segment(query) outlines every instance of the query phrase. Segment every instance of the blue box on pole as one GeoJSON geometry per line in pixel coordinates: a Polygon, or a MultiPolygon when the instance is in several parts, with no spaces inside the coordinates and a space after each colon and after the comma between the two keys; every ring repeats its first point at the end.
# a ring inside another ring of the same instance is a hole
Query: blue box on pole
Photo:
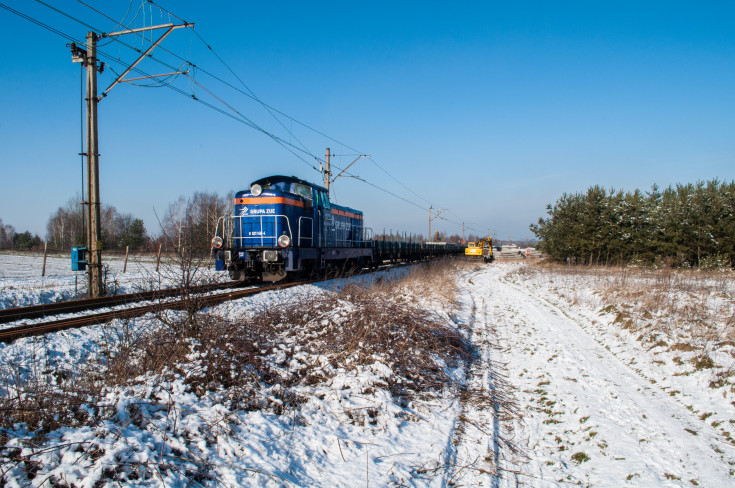
{"type": "Polygon", "coordinates": [[[82,271],[86,270],[87,261],[86,256],[87,247],[72,247],[71,252],[71,267],[72,271],[82,271]]]}

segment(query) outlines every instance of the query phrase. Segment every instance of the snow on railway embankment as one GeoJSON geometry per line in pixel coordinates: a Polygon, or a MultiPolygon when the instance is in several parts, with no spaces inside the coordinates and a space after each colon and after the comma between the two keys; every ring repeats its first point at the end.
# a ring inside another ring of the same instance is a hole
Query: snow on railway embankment
{"type": "MultiPolygon", "coordinates": [[[[724,486],[733,484],[735,449],[729,432],[735,422],[733,402],[733,281],[712,275],[612,274],[504,263],[458,267],[455,263],[445,269],[420,268],[418,273],[372,275],[376,286],[313,285],[262,294],[217,306],[193,317],[177,311],[0,344],[0,475],[5,486],[57,485],[62,486],[468,486],[724,486]]],[[[69,289],[69,282],[32,282],[9,274],[0,260],[0,290],[16,293],[19,303],[42,300],[42,293],[69,289]]],[[[126,287],[150,287],[150,272],[126,276],[126,287]]]]}
{"type": "Polygon", "coordinates": [[[223,304],[196,314],[162,312],[135,319],[0,344],[0,476],[4,486],[308,486],[444,486],[457,477],[455,435],[462,423],[462,403],[480,404],[479,396],[463,388],[472,348],[458,318],[454,294],[457,269],[425,266],[399,280],[393,272],[376,274],[373,287],[351,286],[349,280],[269,292],[223,304]]]}

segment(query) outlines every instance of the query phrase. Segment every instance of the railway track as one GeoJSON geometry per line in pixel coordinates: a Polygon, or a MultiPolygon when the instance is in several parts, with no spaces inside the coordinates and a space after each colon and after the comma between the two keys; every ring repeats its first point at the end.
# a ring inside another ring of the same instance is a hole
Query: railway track
{"type": "MultiPolygon", "coordinates": [[[[143,301],[156,300],[178,296],[183,292],[180,288],[169,288],[135,293],[74,300],[23,307],[4,309],[0,310],[0,323],[6,323],[23,320],[40,318],[46,316],[112,307],[143,301]]],[[[209,284],[192,287],[191,293],[203,293],[238,287],[243,285],[237,282],[229,282],[227,283],[209,284]]]]}
{"type": "MultiPolygon", "coordinates": [[[[23,320],[31,320],[44,317],[114,307],[139,302],[156,301],[156,303],[118,309],[90,315],[72,317],[32,324],[24,324],[0,329],[0,342],[10,342],[18,338],[36,336],[58,331],[109,322],[115,319],[127,319],[166,309],[175,310],[182,310],[195,304],[199,309],[270,290],[302,285],[321,281],[325,278],[320,278],[300,281],[281,283],[274,285],[260,286],[211,295],[200,295],[205,293],[247,286],[247,283],[235,282],[202,285],[190,288],[186,293],[199,295],[194,299],[185,299],[162,301],[164,299],[180,296],[183,290],[179,288],[156,290],[138,293],[69,301],[0,310],[0,324],[23,320]]],[[[380,265],[379,270],[408,266],[414,263],[401,262],[387,265],[380,265]]]]}
{"type": "MultiPolygon", "coordinates": [[[[108,322],[114,319],[124,319],[136,317],[166,309],[180,310],[185,309],[193,305],[200,309],[227,301],[244,297],[270,290],[292,287],[312,283],[320,280],[303,281],[283,283],[276,285],[263,286],[210,295],[201,295],[193,299],[183,299],[144,305],[84,316],[79,316],[34,324],[30,324],[0,329],[0,342],[9,342],[22,337],[36,336],[67,329],[76,328],[108,322]]],[[[55,314],[71,313],[90,309],[90,305],[78,304],[55,308],[55,314]]],[[[241,286],[240,283],[227,283],[220,286],[210,286],[198,287],[197,293],[202,293],[241,286]]],[[[182,292],[178,289],[170,289],[154,295],[147,300],[172,297],[182,292]]],[[[137,301],[145,301],[145,298],[141,299],[141,294],[132,294],[128,302],[118,300],[114,305],[119,305],[137,301]],[[132,295],[136,297],[133,301],[132,295]]],[[[113,305],[99,305],[105,301],[92,299],[91,304],[92,308],[101,308],[113,305]]],[[[36,313],[36,308],[42,308],[46,306],[26,307],[36,313]]],[[[75,302],[89,302],[90,299],[74,301],[75,302]]],[[[21,308],[13,310],[21,311],[21,308]]]]}

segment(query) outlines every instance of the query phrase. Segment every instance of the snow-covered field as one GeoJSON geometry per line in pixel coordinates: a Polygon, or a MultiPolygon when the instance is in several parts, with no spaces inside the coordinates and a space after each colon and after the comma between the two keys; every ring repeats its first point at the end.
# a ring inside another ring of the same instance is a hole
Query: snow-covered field
{"type": "MultiPolygon", "coordinates": [[[[733,486],[735,451],[730,433],[735,423],[732,340],[735,287],[732,278],[713,279],[713,288],[671,287],[671,302],[690,304],[672,312],[667,329],[667,309],[640,305],[633,296],[616,294],[612,275],[573,274],[517,262],[455,268],[455,291],[444,277],[391,281],[391,275],[376,279],[377,289],[363,296],[341,282],[265,293],[211,308],[206,316],[229,326],[215,339],[228,344],[242,338],[238,361],[216,355],[219,348],[208,348],[206,337],[182,340],[184,351],[177,362],[144,374],[133,368],[129,378],[85,398],[81,389],[113,368],[126,369],[110,357],[126,350],[137,369],[145,351],[163,345],[172,334],[159,317],[148,316],[133,321],[58,333],[0,346],[0,411],[13,406],[19,392],[74,395],[64,411],[47,398],[38,405],[59,412],[39,425],[16,422],[0,429],[0,466],[6,486],[538,486],[733,486]],[[366,340],[377,330],[390,334],[379,346],[366,340]],[[273,337],[256,336],[268,320],[276,333],[273,337]],[[423,351],[426,336],[445,346],[423,351]],[[422,336],[412,319],[433,324],[422,336]],[[154,341],[140,339],[145,330],[159,331],[154,341]],[[67,386],[79,373],[77,390],[67,386]],[[351,328],[350,323],[363,321],[366,328],[351,328]],[[248,331],[235,338],[228,335],[233,330],[248,331]]],[[[55,288],[68,289],[71,272],[38,282],[12,270],[40,264],[0,254],[0,292],[20,303],[54,300],[55,288]]],[[[137,285],[129,267],[125,286],[143,286],[152,277],[148,269],[139,273],[137,285]]],[[[624,288],[648,287],[645,276],[625,276],[624,288]]],[[[169,325],[185,319],[180,313],[163,317],[169,325]]]]}
{"type": "MultiPolygon", "coordinates": [[[[70,256],[51,255],[47,257],[45,276],[41,276],[43,268],[43,256],[32,254],[19,255],[3,251],[0,255],[0,309],[33,305],[68,300],[85,295],[87,275],[84,271],[72,272],[70,256]]],[[[179,267],[169,258],[163,258],[159,266],[160,273],[156,271],[156,256],[130,256],[126,267],[124,256],[106,255],[104,259],[104,279],[107,287],[115,294],[130,293],[172,286],[180,279],[179,267]]],[[[201,268],[200,275],[209,274],[211,267],[206,261],[201,268]]]]}

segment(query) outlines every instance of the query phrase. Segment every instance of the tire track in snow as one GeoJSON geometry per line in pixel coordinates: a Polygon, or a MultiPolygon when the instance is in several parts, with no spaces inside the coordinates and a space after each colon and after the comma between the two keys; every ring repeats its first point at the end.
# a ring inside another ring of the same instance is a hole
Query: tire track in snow
{"type": "Polygon", "coordinates": [[[595,486],[648,485],[693,486],[724,486],[732,483],[729,465],[723,461],[722,454],[733,450],[709,432],[675,401],[643,380],[583,330],[581,326],[543,298],[532,294],[530,290],[504,282],[501,278],[507,267],[491,267],[474,279],[490,301],[501,340],[506,342],[511,380],[519,387],[525,418],[518,428],[526,439],[526,449],[532,460],[525,468],[529,475],[523,482],[531,486],[562,486],[572,482],[595,486]]]}
{"type": "Polygon", "coordinates": [[[475,349],[475,353],[466,370],[466,393],[463,397],[461,418],[453,439],[454,449],[453,463],[447,481],[449,486],[470,486],[499,488],[501,486],[516,486],[516,480],[505,473],[506,455],[503,441],[509,438],[510,433],[504,426],[502,420],[504,413],[500,405],[504,380],[500,373],[500,366],[493,361],[494,351],[497,347],[496,335],[488,316],[487,297],[483,294],[477,294],[474,278],[479,274],[474,273],[467,277],[468,285],[460,299],[463,308],[457,322],[469,332],[475,349]]]}

